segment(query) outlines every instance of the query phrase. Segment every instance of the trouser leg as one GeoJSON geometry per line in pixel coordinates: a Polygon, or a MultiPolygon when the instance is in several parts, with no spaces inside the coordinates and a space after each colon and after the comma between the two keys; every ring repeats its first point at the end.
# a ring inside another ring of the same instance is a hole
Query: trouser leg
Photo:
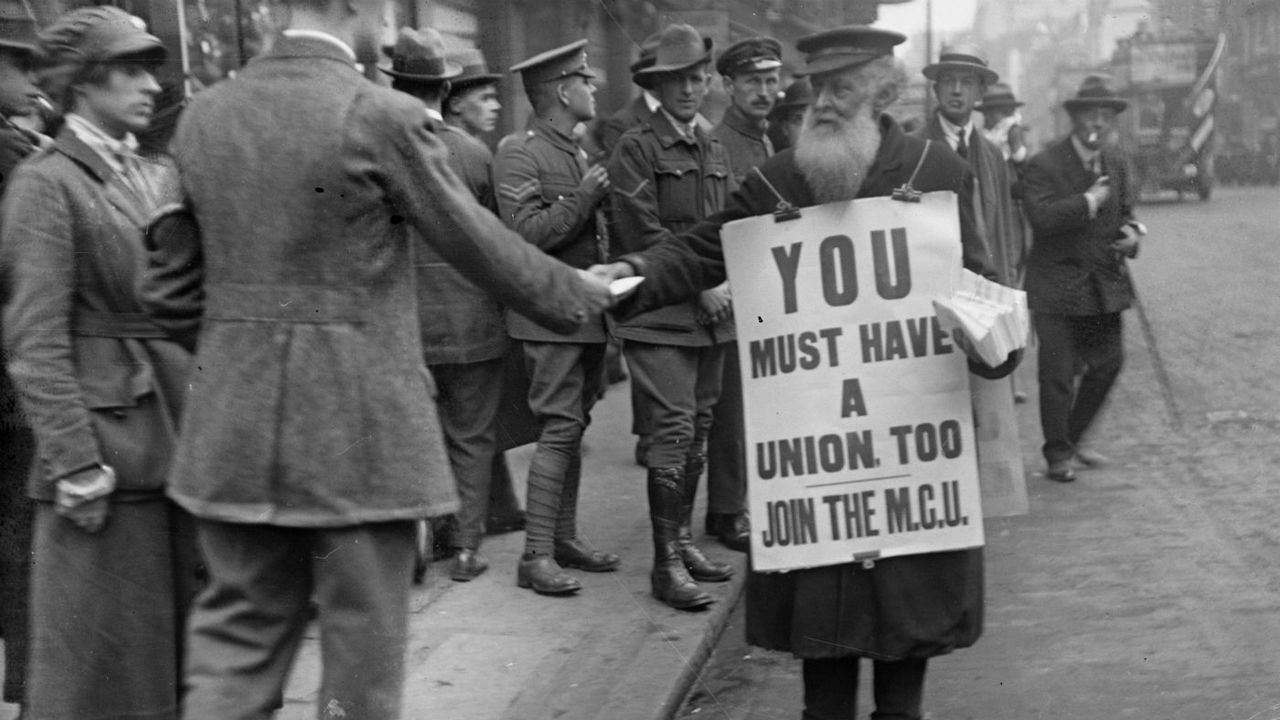
{"type": "Polygon", "coordinates": [[[583,356],[589,349],[592,355],[603,355],[603,344],[546,343],[524,342],[524,349],[531,380],[529,399],[530,409],[543,425],[529,471],[527,500],[526,553],[552,555],[556,527],[559,517],[566,476],[574,459],[579,456],[582,435],[588,421],[590,404],[584,403],[584,392],[598,389],[599,359],[592,364],[593,379],[587,378],[583,356]]]}
{"type": "Polygon", "coordinates": [[[724,352],[722,377],[718,399],[715,406],[707,444],[708,467],[707,474],[707,513],[735,515],[746,512],[746,472],[744,411],[738,347],[736,341],[722,344],[724,352]]]}
{"type": "MultiPolygon", "coordinates": [[[[577,539],[577,508],[581,479],[581,453],[577,452],[571,456],[564,480],[557,518],[555,539],[558,543],[577,539]]],[[[581,415],[584,428],[590,424],[590,415],[600,391],[603,377],[602,373],[606,346],[585,346],[580,357],[580,363],[583,379],[583,387],[580,395],[582,408],[581,415]]]]}
{"type": "MultiPolygon", "coordinates": [[[[488,520],[503,526],[511,525],[522,520],[521,504],[515,491],[514,484],[504,453],[498,450],[494,456],[491,467],[491,475],[488,520]]],[[[524,528],[520,523],[519,528],[524,528]]]]}
{"type": "Polygon", "coordinates": [[[1034,322],[1039,342],[1038,369],[1040,414],[1044,443],[1042,450],[1048,463],[1069,459],[1074,454],[1074,446],[1070,438],[1069,425],[1074,392],[1074,380],[1079,359],[1076,350],[1071,318],[1067,316],[1047,313],[1034,313],[1034,322]]]}
{"type": "Polygon", "coordinates": [[[873,687],[876,709],[871,715],[872,720],[921,720],[923,692],[927,659],[906,659],[898,661],[874,661],[873,666],[873,687]]]}
{"type": "Polygon", "coordinates": [[[34,503],[26,496],[26,484],[35,448],[35,438],[30,429],[22,426],[0,429],[0,625],[3,629],[4,657],[3,701],[11,703],[24,703],[25,694],[28,644],[28,619],[34,503]]]}
{"type": "Polygon", "coordinates": [[[1101,315],[1076,318],[1076,342],[1084,369],[1078,386],[1068,422],[1068,437],[1073,445],[1079,442],[1101,409],[1123,366],[1122,313],[1113,313],[1101,315]]]}
{"type": "Polygon", "coordinates": [[[802,659],[803,695],[804,708],[801,718],[805,720],[853,720],[856,716],[856,705],[859,670],[859,658],[809,659],[802,659]]]}
{"type": "Polygon", "coordinates": [[[412,522],[385,522],[314,531],[312,562],[316,598],[319,608],[322,675],[318,701],[318,717],[327,720],[359,718],[363,720],[395,720],[401,717],[405,656],[408,632],[408,592],[413,553],[414,528],[412,522]]]}
{"type": "Polygon", "coordinates": [[[434,365],[431,369],[436,379],[440,394],[438,405],[442,428],[460,502],[452,542],[455,547],[475,549],[479,547],[487,513],[494,458],[497,448],[497,420],[501,396],[504,359],[498,359],[473,363],[434,365]]]}
{"type": "Polygon", "coordinates": [[[692,517],[699,481],[707,462],[707,455],[703,452],[704,440],[711,427],[713,414],[720,392],[724,354],[723,345],[698,349],[696,362],[694,436],[684,463],[685,472],[682,493],[683,498],[678,547],[685,565],[694,579],[702,581],[722,581],[732,577],[733,569],[730,564],[712,561],[692,542],[692,517]]]}
{"type": "MultiPolygon", "coordinates": [[[[189,623],[185,677],[184,720],[269,720],[279,705],[288,673],[307,623],[312,583],[310,530],[197,520],[198,539],[209,573],[209,584],[197,597],[189,623]]],[[[405,579],[410,575],[407,565],[403,570],[405,579]]]]}

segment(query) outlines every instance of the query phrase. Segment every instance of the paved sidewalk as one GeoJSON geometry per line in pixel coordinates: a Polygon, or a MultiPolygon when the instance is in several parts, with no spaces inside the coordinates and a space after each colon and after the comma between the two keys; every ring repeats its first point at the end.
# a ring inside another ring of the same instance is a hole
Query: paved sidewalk
{"type": "MultiPolygon", "coordinates": [[[[730,583],[701,583],[717,600],[708,611],[687,612],[670,609],[650,596],[648,575],[652,558],[644,470],[633,463],[628,386],[612,386],[597,408],[587,435],[579,513],[580,535],[594,546],[621,554],[624,563],[618,572],[597,574],[573,571],[585,587],[579,594],[565,598],[543,597],[515,585],[515,567],[523,546],[523,532],[487,538],[482,550],[492,563],[489,571],[475,581],[457,584],[448,579],[449,561],[434,562],[423,585],[415,589],[411,600],[410,641],[404,718],[410,720],[661,720],[672,716],[704,663],[742,590],[746,556],[728,550],[708,537],[698,542],[715,559],[733,562],[738,570],[730,583]]],[[[319,667],[317,637],[312,632],[296,667],[279,720],[313,719],[319,667]]],[[[507,453],[520,498],[532,446],[507,453]]],[[[695,531],[701,530],[705,489],[695,510],[695,531]]]]}

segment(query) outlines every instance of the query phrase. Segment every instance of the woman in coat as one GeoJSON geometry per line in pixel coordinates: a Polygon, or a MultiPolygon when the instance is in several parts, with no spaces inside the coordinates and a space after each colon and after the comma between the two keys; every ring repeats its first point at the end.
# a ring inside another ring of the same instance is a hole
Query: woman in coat
{"type": "Polygon", "coordinates": [[[12,178],[0,210],[0,270],[10,291],[3,322],[8,368],[36,436],[37,456],[27,491],[36,502],[31,589],[31,641],[26,716],[30,720],[177,718],[184,607],[194,588],[194,548],[186,516],[163,495],[189,356],[143,316],[134,287],[144,267],[143,226],[172,178],[172,168],[137,156],[135,133],[147,128],[159,88],[151,71],[164,59],[164,47],[133,17],[111,6],[71,11],[48,27],[41,39],[46,53],[69,80],[64,96],[65,124],[53,145],[31,157],[12,178]]]}

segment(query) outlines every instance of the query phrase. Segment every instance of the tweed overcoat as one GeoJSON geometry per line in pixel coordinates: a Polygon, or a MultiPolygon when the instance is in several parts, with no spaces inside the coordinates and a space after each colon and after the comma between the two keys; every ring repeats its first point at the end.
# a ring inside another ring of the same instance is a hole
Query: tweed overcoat
{"type": "Polygon", "coordinates": [[[1102,152],[1103,172],[1111,177],[1112,196],[1099,207],[1095,218],[1089,219],[1087,202],[1083,194],[1096,179],[1084,166],[1069,137],[1033,156],[1026,164],[1023,177],[1023,205],[1034,232],[1034,240],[1027,264],[1026,290],[1031,311],[1068,315],[1092,315],[1118,312],[1129,307],[1135,297],[1125,258],[1111,248],[1111,243],[1119,237],[1122,226],[1133,218],[1133,193],[1125,160],[1115,149],[1104,148],[1102,152]]]}
{"type": "MultiPolygon", "coordinates": [[[[146,320],[135,287],[147,264],[141,233],[153,205],[133,194],[98,154],[64,128],[54,144],[20,166],[5,192],[0,227],[0,262],[10,296],[4,310],[4,334],[9,370],[37,439],[37,456],[28,490],[35,500],[54,500],[56,479],[100,463],[112,466],[118,475],[117,499],[127,499],[132,491],[156,491],[163,487],[176,436],[176,421],[184,396],[190,355],[146,320]]],[[[143,171],[157,184],[173,168],[142,159],[143,171]]]]}
{"type": "MultiPolygon", "coordinates": [[[[981,633],[983,616],[983,554],[981,549],[903,556],[877,561],[871,569],[852,563],[781,573],[750,573],[747,584],[747,633],[750,643],[808,658],[863,656],[885,660],[936,655],[973,644],[981,633]]],[[[640,254],[622,257],[646,278],[631,301],[619,309],[625,313],[684,298],[702,288],[714,286],[724,279],[719,229],[725,222],[772,212],[780,199],[752,172],[732,198],[727,209],[687,235],[640,254]]],[[[920,191],[951,190],[958,192],[964,265],[989,277],[985,247],[973,225],[972,174],[955,153],[932,147],[913,184],[920,191]]],[[[883,142],[859,194],[860,198],[886,196],[908,179],[920,158],[925,142],[905,135],[887,114],[879,120],[883,142]]],[[[760,170],[782,197],[797,207],[814,206],[813,194],[797,166],[791,149],[769,158],[760,170]]],[[[1012,371],[1017,359],[981,374],[999,377],[1012,371]]]]}
{"type": "MultiPolygon", "coordinates": [[[[607,238],[601,205],[593,202],[580,184],[588,168],[586,154],[572,137],[561,132],[544,120],[533,117],[524,133],[512,136],[502,144],[494,160],[493,170],[499,215],[507,225],[538,250],[575,268],[584,269],[607,259],[607,238]]],[[[509,309],[506,320],[508,334],[514,339],[541,342],[602,343],[607,340],[604,316],[595,316],[570,335],[556,333],[509,309]]]]}
{"type": "Polygon", "coordinates": [[[237,76],[198,95],[183,116],[173,145],[194,224],[158,237],[145,295],[157,320],[179,334],[200,323],[195,373],[169,488],[172,498],[199,517],[218,521],[318,528],[417,518],[456,510],[456,500],[439,427],[433,381],[424,366],[409,243],[426,241],[450,263],[475,271],[498,300],[521,308],[561,333],[576,330],[588,304],[575,271],[530,248],[477,202],[448,166],[448,152],[426,124],[425,108],[418,100],[366,80],[338,44],[319,39],[285,36],[237,76]]]}
{"type": "MultiPolygon", "coordinates": [[[[968,142],[969,150],[968,161],[975,177],[974,201],[978,209],[974,219],[979,223],[978,231],[986,240],[990,254],[989,263],[996,272],[998,281],[1009,286],[1016,286],[1020,270],[1025,262],[1026,240],[1021,214],[1012,196],[1010,169],[1000,150],[979,131],[970,132],[968,142]]],[[[937,113],[915,133],[919,137],[946,145],[946,137],[937,113]]]]}

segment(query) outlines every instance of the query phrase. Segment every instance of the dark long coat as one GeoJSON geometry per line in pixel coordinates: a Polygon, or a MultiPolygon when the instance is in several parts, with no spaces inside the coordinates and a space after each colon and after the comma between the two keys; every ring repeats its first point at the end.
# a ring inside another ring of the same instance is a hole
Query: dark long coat
{"type": "Polygon", "coordinates": [[[1135,297],[1125,259],[1110,247],[1124,224],[1133,218],[1133,194],[1124,158],[1115,150],[1104,148],[1102,155],[1103,172],[1111,177],[1112,196],[1099,207],[1095,218],[1089,219],[1087,202],[1083,194],[1096,179],[1084,166],[1069,137],[1030,158],[1026,165],[1023,180],[1024,198],[1023,205],[1034,231],[1034,241],[1027,263],[1026,288],[1030,310],[1065,315],[1090,315],[1118,312],[1129,307],[1135,297]]]}
{"type": "MultiPolygon", "coordinates": [[[[968,162],[974,174],[976,184],[974,198],[977,209],[975,217],[979,224],[979,231],[986,241],[990,252],[990,263],[1002,284],[1016,286],[1019,272],[1025,261],[1026,243],[1021,215],[1011,191],[1011,170],[1001,151],[979,131],[970,132],[968,162]]],[[[936,112],[929,121],[915,133],[919,137],[946,145],[945,133],[936,112]]]]}
{"type": "MultiPolygon", "coordinates": [[[[862,656],[884,659],[933,656],[973,644],[981,633],[983,613],[983,556],[981,548],[892,558],[875,562],[872,569],[853,563],[782,573],[751,573],[747,586],[747,632],[750,643],[808,658],[862,656]]],[[[684,298],[702,288],[714,286],[724,279],[719,229],[725,222],[774,211],[780,199],[752,172],[732,198],[727,209],[689,234],[638,255],[623,256],[647,280],[621,311],[630,312],[684,298]]],[[[913,184],[920,191],[953,190],[959,194],[964,265],[990,277],[985,246],[975,228],[971,198],[973,177],[958,155],[933,148],[913,184]]],[[[881,147],[860,192],[859,198],[886,196],[906,182],[920,158],[925,142],[905,135],[895,121],[886,115],[880,119],[881,147]]],[[[792,149],[771,157],[760,170],[782,197],[800,208],[815,205],[812,193],[795,163],[792,149]]],[[[1014,359],[997,369],[987,368],[980,374],[997,377],[1012,371],[1014,359]]]]}
{"type": "Polygon", "coordinates": [[[434,384],[423,362],[409,243],[427,242],[450,263],[477,271],[498,301],[520,308],[555,331],[573,332],[586,314],[585,288],[575,271],[529,246],[480,205],[449,168],[447,151],[426,124],[425,106],[408,95],[368,82],[338,45],[320,39],[281,37],[269,53],[252,61],[238,76],[199,94],[183,117],[174,144],[185,191],[200,231],[173,233],[154,253],[146,300],[158,320],[178,332],[201,322],[194,377],[169,489],[171,497],[203,519],[300,527],[330,527],[419,518],[457,509],[436,410],[434,384]]]}

